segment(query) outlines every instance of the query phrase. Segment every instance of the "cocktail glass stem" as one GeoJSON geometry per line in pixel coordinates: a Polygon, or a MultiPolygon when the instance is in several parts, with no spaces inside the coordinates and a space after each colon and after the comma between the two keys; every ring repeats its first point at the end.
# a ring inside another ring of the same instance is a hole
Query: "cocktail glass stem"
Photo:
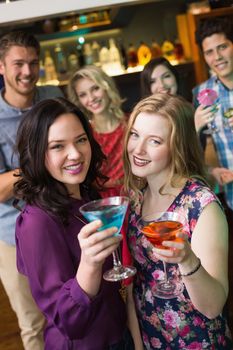
{"type": "Polygon", "coordinates": [[[216,126],[214,121],[212,121],[208,123],[207,124],[208,129],[204,130],[204,133],[208,135],[208,134],[210,135],[218,132],[219,131],[217,127],[218,126],[216,126]]]}
{"type": "Polygon", "coordinates": [[[116,251],[115,251],[112,253],[113,257],[113,264],[115,269],[119,269],[117,268],[122,267],[121,260],[120,262],[119,253],[117,249],[116,251]]]}
{"type": "Polygon", "coordinates": [[[137,269],[132,266],[123,266],[120,259],[118,249],[112,253],[113,259],[113,269],[105,272],[103,276],[105,280],[110,281],[117,281],[121,280],[126,279],[135,275],[137,269]]]}
{"type": "Polygon", "coordinates": [[[167,267],[166,262],[163,261],[164,275],[164,280],[167,284],[168,282],[167,267]]]}

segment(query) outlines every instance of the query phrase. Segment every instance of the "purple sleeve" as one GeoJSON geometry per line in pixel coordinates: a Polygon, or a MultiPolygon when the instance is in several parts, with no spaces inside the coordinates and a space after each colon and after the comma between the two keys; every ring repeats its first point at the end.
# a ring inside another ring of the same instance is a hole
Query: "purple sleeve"
{"type": "MultiPolygon", "coordinates": [[[[98,312],[103,300],[100,292],[96,298],[90,300],[80,287],[75,277],[77,267],[76,267],[64,236],[67,233],[63,231],[62,226],[42,211],[35,213],[25,211],[17,218],[16,231],[17,259],[18,270],[28,276],[33,296],[40,309],[46,316],[48,323],[56,325],[62,333],[67,335],[71,339],[78,339],[83,337],[88,330],[88,326],[98,312]]],[[[77,249],[80,249],[78,243],[77,239],[77,249]]]]}

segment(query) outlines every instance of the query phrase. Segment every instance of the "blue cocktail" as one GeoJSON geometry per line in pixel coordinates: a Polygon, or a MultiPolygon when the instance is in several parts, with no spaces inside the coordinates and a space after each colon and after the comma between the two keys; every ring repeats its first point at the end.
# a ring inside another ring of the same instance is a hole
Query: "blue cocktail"
{"type": "MultiPolygon", "coordinates": [[[[124,219],[127,209],[129,200],[127,197],[119,196],[111,197],[98,200],[92,201],[80,207],[80,211],[83,216],[90,222],[98,219],[102,221],[103,225],[99,230],[100,231],[112,227],[117,227],[118,231],[116,235],[120,233],[124,219]]],[[[132,276],[136,273],[136,269],[131,266],[122,266],[121,262],[118,255],[117,250],[113,254],[113,259],[114,265],[113,269],[108,271],[104,273],[104,279],[111,281],[117,281],[125,279],[132,276]]]]}
{"type": "MultiPolygon", "coordinates": [[[[90,222],[94,220],[99,219],[102,221],[103,225],[99,230],[103,230],[114,226],[118,228],[118,232],[115,234],[119,234],[123,223],[124,218],[127,208],[125,205],[102,205],[102,206],[98,208],[98,210],[94,207],[89,206],[89,211],[87,212],[82,212],[83,216],[90,222]]],[[[94,200],[94,205],[96,204],[94,200]]]]}

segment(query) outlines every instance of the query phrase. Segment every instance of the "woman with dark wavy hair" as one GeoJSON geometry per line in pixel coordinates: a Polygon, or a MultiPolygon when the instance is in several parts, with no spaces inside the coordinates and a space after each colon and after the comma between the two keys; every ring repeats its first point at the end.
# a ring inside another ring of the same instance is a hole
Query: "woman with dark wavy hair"
{"type": "Polygon", "coordinates": [[[80,206],[91,199],[99,198],[98,192],[106,179],[100,171],[104,157],[99,145],[94,139],[86,117],[77,107],[64,99],[50,99],[37,104],[25,115],[19,127],[17,137],[17,149],[20,161],[20,172],[19,179],[15,186],[16,197],[25,201],[26,205],[17,219],[16,230],[17,254],[17,266],[19,271],[28,277],[33,297],[48,321],[44,332],[45,342],[45,349],[76,349],[80,350],[131,349],[131,339],[126,328],[126,316],[124,303],[120,295],[118,283],[107,283],[102,278],[103,272],[111,267],[112,262],[110,256],[120,243],[120,238],[112,235],[117,231],[114,227],[101,231],[101,222],[97,220],[88,224],[78,215],[80,206]]]}
{"type": "Polygon", "coordinates": [[[147,97],[153,94],[157,93],[161,93],[181,94],[180,88],[181,86],[181,81],[178,73],[176,69],[166,58],[162,57],[157,57],[148,62],[141,73],[140,79],[141,81],[141,93],[142,97],[147,97]]]}

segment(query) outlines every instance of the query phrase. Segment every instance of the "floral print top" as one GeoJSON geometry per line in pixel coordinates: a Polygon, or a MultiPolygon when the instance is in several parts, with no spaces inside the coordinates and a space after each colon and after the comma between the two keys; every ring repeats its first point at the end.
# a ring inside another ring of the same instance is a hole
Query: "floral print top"
{"type": "MultiPolygon", "coordinates": [[[[170,350],[171,349],[193,349],[197,350],[210,349],[214,350],[227,349],[233,349],[230,333],[225,318],[221,315],[214,319],[209,319],[194,308],[186,289],[178,297],[171,299],[164,299],[158,298],[153,295],[153,288],[156,284],[156,280],[163,279],[164,275],[162,262],[158,260],[151,255],[151,245],[149,242],[145,244],[146,239],[142,241],[142,233],[136,229],[136,223],[141,214],[141,202],[131,211],[129,218],[128,242],[135,266],[138,272],[134,280],[134,296],[142,335],[145,348],[149,350],[156,349],[170,350]]],[[[218,200],[213,192],[200,181],[193,179],[189,179],[182,190],[167,211],[177,211],[187,218],[187,223],[185,228],[190,240],[197,221],[203,209],[210,203],[218,200]]],[[[179,277],[179,270],[177,264],[167,264],[168,274],[179,277]]]]}

